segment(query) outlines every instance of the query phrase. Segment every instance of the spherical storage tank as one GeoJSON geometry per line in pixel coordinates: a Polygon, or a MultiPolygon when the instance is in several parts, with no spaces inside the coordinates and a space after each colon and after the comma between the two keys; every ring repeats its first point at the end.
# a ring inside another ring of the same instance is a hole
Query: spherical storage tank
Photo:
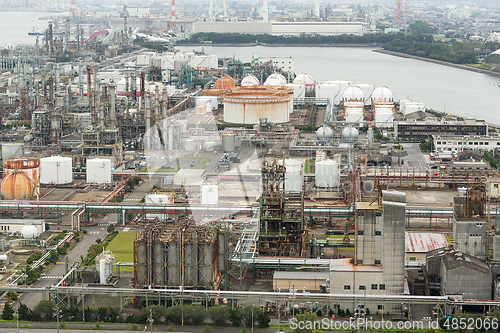
{"type": "Polygon", "coordinates": [[[224,75],[218,79],[215,83],[213,87],[213,89],[219,89],[228,90],[236,86],[235,80],[231,77],[228,75],[224,75]]]}
{"type": "Polygon", "coordinates": [[[356,84],[355,87],[358,87],[363,91],[365,99],[365,104],[367,105],[371,104],[371,99],[372,93],[375,87],[374,85],[368,84],[356,84]]]}
{"type": "Polygon", "coordinates": [[[333,131],[330,127],[323,125],[316,131],[316,136],[317,140],[329,140],[333,138],[333,131]]]}
{"type": "Polygon", "coordinates": [[[3,161],[3,166],[4,170],[3,172],[4,178],[1,187],[1,193],[4,199],[9,200],[28,200],[39,194],[39,172],[40,160],[35,158],[22,157],[24,158],[11,158],[3,161]]]}
{"type": "Polygon", "coordinates": [[[351,126],[347,126],[349,127],[344,128],[341,134],[341,137],[343,141],[352,142],[357,140],[359,136],[359,133],[357,129],[351,126]]]}
{"type": "Polygon", "coordinates": [[[303,184],[303,169],[302,162],[298,160],[286,159],[285,162],[285,186],[284,188],[285,192],[301,192],[303,184]]]}
{"type": "Polygon", "coordinates": [[[68,157],[53,156],[49,157],[40,159],[40,183],[45,184],[67,184],[73,182],[72,163],[72,159],[68,157]]]}
{"type": "Polygon", "coordinates": [[[315,164],[315,186],[317,187],[326,188],[335,187],[340,185],[340,175],[339,166],[337,162],[333,160],[323,160],[315,164]]]}
{"type": "Polygon", "coordinates": [[[382,101],[389,102],[393,101],[393,96],[392,92],[389,88],[385,87],[378,87],[373,91],[372,96],[372,101],[382,101]]]}
{"type": "Polygon", "coordinates": [[[111,170],[111,160],[107,159],[102,159],[96,158],[98,159],[87,159],[87,163],[86,176],[87,183],[101,184],[106,183],[112,183],[111,170]]]}
{"type": "Polygon", "coordinates": [[[25,239],[34,239],[38,237],[38,231],[36,226],[32,225],[26,225],[22,228],[21,232],[22,238],[25,239]]]}
{"type": "Polygon", "coordinates": [[[283,123],[289,121],[289,109],[290,97],[287,93],[268,91],[256,91],[254,92],[245,92],[229,93],[224,96],[224,121],[229,123],[244,124],[259,124],[260,118],[267,118],[270,123],[283,123]]]}
{"type": "Polygon", "coordinates": [[[363,90],[358,87],[353,86],[346,88],[346,89],[343,94],[342,98],[344,102],[349,101],[364,101],[365,96],[363,90]]]}
{"type": "Polygon", "coordinates": [[[248,75],[242,79],[241,84],[241,86],[254,86],[259,85],[259,80],[253,75],[250,74],[248,75]]]}

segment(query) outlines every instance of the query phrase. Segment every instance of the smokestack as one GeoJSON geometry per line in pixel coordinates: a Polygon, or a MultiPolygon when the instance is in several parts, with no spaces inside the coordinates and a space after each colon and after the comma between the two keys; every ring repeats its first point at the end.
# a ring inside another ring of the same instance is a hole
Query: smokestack
{"type": "Polygon", "coordinates": [[[60,79],[60,72],[59,67],[56,63],[55,65],[55,88],[56,94],[59,93],[60,79]]]}
{"type": "Polygon", "coordinates": [[[92,70],[90,66],[88,66],[87,69],[87,98],[90,102],[91,90],[92,92],[91,81],[91,74],[92,70]]]}
{"type": "Polygon", "coordinates": [[[69,16],[66,20],[65,32],[64,41],[64,52],[68,52],[68,44],[70,36],[70,25],[69,16]]]}
{"type": "Polygon", "coordinates": [[[110,100],[110,111],[109,115],[110,119],[110,128],[115,129],[116,127],[116,106],[115,102],[116,92],[116,84],[112,81],[109,86],[110,100]]]}
{"type": "Polygon", "coordinates": [[[315,16],[319,18],[320,16],[320,9],[319,0],[315,0],[315,16]]]}
{"type": "Polygon", "coordinates": [[[129,77],[130,76],[126,75],[125,80],[125,94],[127,97],[128,99],[129,97],[129,86],[130,88],[129,81],[129,77]]]}
{"type": "Polygon", "coordinates": [[[172,0],[172,9],[171,13],[172,19],[171,17],[172,22],[171,27],[174,28],[176,27],[175,16],[175,0],[172,0]]]}
{"type": "Polygon", "coordinates": [[[83,65],[81,61],[79,64],[79,99],[82,100],[83,98],[83,65]]]}
{"type": "Polygon", "coordinates": [[[49,78],[49,99],[48,104],[53,104],[54,96],[54,78],[52,74],[49,78]]]}
{"type": "Polygon", "coordinates": [[[214,13],[213,15],[214,9],[213,11],[214,4],[213,0],[210,0],[209,7],[209,15],[210,21],[213,21],[214,19],[214,13]]]}
{"type": "Polygon", "coordinates": [[[137,98],[136,78],[136,76],[133,72],[131,75],[131,86],[132,96],[135,101],[137,98]]]}
{"type": "Polygon", "coordinates": [[[223,7],[224,17],[224,21],[226,21],[228,17],[227,12],[227,0],[223,0],[223,7]]]}
{"type": "Polygon", "coordinates": [[[167,88],[165,87],[163,87],[162,95],[163,101],[163,117],[165,118],[167,117],[168,105],[168,97],[167,88]]]}
{"type": "Polygon", "coordinates": [[[158,85],[155,84],[155,123],[158,124],[160,118],[160,114],[159,97],[159,89],[158,85]]]}
{"type": "Polygon", "coordinates": [[[146,119],[145,138],[145,148],[148,149],[150,148],[150,138],[151,132],[150,134],[151,124],[151,107],[150,94],[148,91],[145,96],[146,112],[146,119]]]}
{"type": "Polygon", "coordinates": [[[269,21],[268,12],[269,11],[268,0],[263,0],[263,22],[267,22],[269,21]]]}

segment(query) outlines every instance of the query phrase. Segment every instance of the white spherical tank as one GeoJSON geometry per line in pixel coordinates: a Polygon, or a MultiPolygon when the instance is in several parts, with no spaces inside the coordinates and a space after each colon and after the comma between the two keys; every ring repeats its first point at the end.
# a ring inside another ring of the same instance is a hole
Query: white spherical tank
{"type": "Polygon", "coordinates": [[[22,229],[21,231],[22,239],[30,240],[32,239],[36,239],[38,236],[38,231],[36,226],[32,225],[25,225],[22,229]]]}
{"type": "Polygon", "coordinates": [[[259,80],[253,75],[250,74],[248,75],[242,79],[241,84],[241,86],[254,86],[259,85],[259,80]]]}
{"type": "Polygon", "coordinates": [[[287,81],[285,77],[281,74],[277,73],[272,73],[274,74],[269,75],[265,82],[264,83],[265,86],[282,86],[287,83],[287,81]]]}
{"type": "Polygon", "coordinates": [[[301,161],[291,159],[287,159],[285,162],[285,186],[284,188],[285,192],[293,192],[297,193],[302,191],[303,183],[303,167],[301,161]]]}
{"type": "Polygon", "coordinates": [[[351,82],[350,81],[338,80],[331,80],[323,82],[326,84],[333,85],[339,85],[340,87],[338,96],[334,99],[335,104],[339,104],[342,98],[344,92],[347,88],[351,86],[351,82]]]}
{"type": "Polygon", "coordinates": [[[326,140],[324,141],[331,140],[333,137],[333,131],[330,127],[323,125],[316,131],[316,136],[317,140],[326,140]]]}
{"type": "Polygon", "coordinates": [[[102,159],[96,158],[98,159],[87,159],[86,167],[86,179],[87,183],[97,184],[112,183],[111,166],[111,160],[107,159],[102,159]]]}
{"type": "Polygon", "coordinates": [[[337,162],[333,160],[323,160],[315,164],[315,187],[327,188],[336,187],[340,185],[340,175],[339,166],[337,162]]]}
{"type": "MultiPolygon", "coordinates": [[[[21,200],[18,196],[24,193],[29,193],[33,196],[37,196],[39,194],[40,174],[40,161],[38,158],[30,157],[13,157],[3,161],[3,174],[4,178],[2,182],[2,194],[6,200],[16,199],[21,200]],[[5,190],[13,193],[4,193],[5,190]],[[29,189],[27,189],[25,185],[28,185],[29,189]],[[12,178],[8,176],[12,174],[12,178]],[[17,178],[20,182],[18,184],[17,178]]],[[[32,198],[22,195],[23,200],[30,199],[32,198]]]]}
{"type": "Polygon", "coordinates": [[[344,102],[351,101],[364,101],[365,96],[363,90],[358,87],[353,86],[346,88],[346,89],[343,94],[342,98],[344,102]]]}
{"type": "Polygon", "coordinates": [[[40,184],[67,184],[73,182],[72,163],[72,158],[67,157],[55,156],[44,158],[40,158],[40,184]]]}
{"type": "Polygon", "coordinates": [[[384,86],[380,87],[378,87],[373,91],[372,96],[372,101],[379,101],[392,102],[393,100],[393,95],[392,91],[388,88],[384,86]]]}
{"type": "Polygon", "coordinates": [[[355,87],[358,87],[363,91],[365,99],[365,103],[366,105],[370,105],[371,103],[371,97],[375,86],[370,84],[356,84],[355,87]]]}
{"type": "Polygon", "coordinates": [[[358,140],[359,134],[358,130],[355,128],[351,126],[347,126],[349,127],[344,128],[341,134],[341,137],[343,141],[352,142],[358,140]]]}
{"type": "Polygon", "coordinates": [[[254,92],[245,92],[229,93],[224,95],[224,121],[229,123],[244,124],[259,124],[260,118],[267,118],[270,123],[284,123],[289,121],[290,105],[290,97],[288,93],[275,92],[271,91],[256,91],[254,92]]]}
{"type": "Polygon", "coordinates": [[[9,158],[16,157],[23,157],[24,155],[24,144],[22,143],[2,143],[2,159],[5,160],[9,158]]]}
{"type": "Polygon", "coordinates": [[[297,84],[301,84],[305,85],[307,94],[308,93],[312,93],[314,91],[316,83],[312,77],[308,74],[306,73],[302,73],[298,75],[297,75],[293,82],[293,83],[297,84]]]}

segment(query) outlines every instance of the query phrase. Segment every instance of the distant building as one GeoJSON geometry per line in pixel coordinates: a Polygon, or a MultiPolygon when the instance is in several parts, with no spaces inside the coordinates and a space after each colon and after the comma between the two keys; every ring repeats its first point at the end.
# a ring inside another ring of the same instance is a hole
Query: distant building
{"type": "Polygon", "coordinates": [[[485,121],[472,119],[467,119],[464,121],[406,121],[399,121],[395,122],[395,136],[398,138],[414,137],[413,138],[429,137],[433,135],[457,135],[461,136],[468,135],[488,135],[488,125],[485,121]]]}
{"type": "Polygon", "coordinates": [[[329,272],[295,272],[279,271],[275,271],[273,277],[273,290],[277,291],[281,289],[283,291],[288,291],[289,288],[296,290],[299,292],[307,291],[312,292],[319,292],[325,287],[326,283],[329,278],[329,272]]]}
{"type": "Polygon", "coordinates": [[[459,152],[467,149],[475,151],[480,152],[484,150],[488,150],[500,148],[500,136],[474,135],[469,135],[465,134],[463,135],[432,135],[436,152],[437,151],[450,151],[459,152]]]}
{"type": "Polygon", "coordinates": [[[500,178],[491,178],[489,179],[488,180],[488,198],[493,202],[499,202],[500,200],[500,178]]]}

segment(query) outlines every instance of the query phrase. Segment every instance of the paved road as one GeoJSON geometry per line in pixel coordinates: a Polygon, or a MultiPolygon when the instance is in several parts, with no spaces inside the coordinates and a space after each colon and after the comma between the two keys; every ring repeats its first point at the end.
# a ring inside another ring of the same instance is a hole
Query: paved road
{"type": "MultiPolygon", "coordinates": [[[[80,255],[86,256],[87,251],[90,245],[94,244],[96,239],[99,238],[104,239],[107,234],[106,227],[91,227],[86,229],[88,232],[68,254],[68,260],[81,262],[80,255]]],[[[47,287],[54,284],[58,281],[57,277],[63,276],[65,272],[65,264],[55,264],[49,271],[45,273],[45,277],[39,279],[34,285],[36,287],[47,287]]],[[[42,300],[42,294],[28,293],[24,293],[20,299],[21,302],[32,308],[42,300]]],[[[62,257],[60,260],[64,260],[62,257]]]]}
{"type": "Polygon", "coordinates": [[[418,143],[402,143],[404,150],[408,152],[408,156],[403,157],[403,161],[404,159],[407,166],[414,168],[428,168],[428,164],[425,158],[422,153],[421,154],[420,148],[418,143]]]}

